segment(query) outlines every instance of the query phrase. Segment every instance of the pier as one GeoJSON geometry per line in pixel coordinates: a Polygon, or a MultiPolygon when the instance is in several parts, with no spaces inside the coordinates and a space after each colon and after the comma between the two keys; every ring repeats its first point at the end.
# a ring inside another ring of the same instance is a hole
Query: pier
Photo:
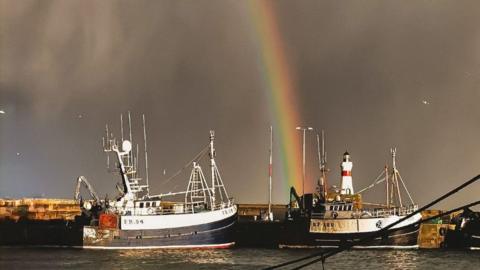
{"type": "MultiPolygon", "coordinates": [[[[81,213],[79,205],[75,200],[63,199],[41,198],[24,198],[20,199],[0,199],[0,223],[8,222],[10,227],[17,222],[19,227],[29,223],[37,221],[42,222],[52,222],[52,225],[62,226],[68,222],[73,222],[81,213]]],[[[238,220],[236,234],[237,247],[257,247],[274,248],[278,247],[279,237],[283,228],[285,218],[287,211],[287,205],[279,204],[273,204],[271,207],[274,217],[272,221],[268,220],[268,204],[238,204],[238,220]]],[[[421,225],[418,240],[419,249],[434,249],[445,248],[444,244],[446,233],[449,229],[453,231],[455,225],[450,223],[453,217],[459,215],[461,212],[456,212],[421,225]]],[[[442,213],[442,210],[427,210],[422,212],[423,219],[425,219],[442,213]]],[[[0,241],[7,238],[0,235],[0,241]]],[[[64,230],[59,228],[59,232],[64,230]]]]}

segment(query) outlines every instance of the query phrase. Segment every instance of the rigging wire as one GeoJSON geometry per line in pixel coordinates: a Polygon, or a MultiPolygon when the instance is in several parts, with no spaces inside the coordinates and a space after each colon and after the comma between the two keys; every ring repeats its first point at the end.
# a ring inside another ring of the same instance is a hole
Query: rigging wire
{"type": "Polygon", "coordinates": [[[411,195],[406,186],[399,172],[397,170],[397,173],[402,184],[404,189],[406,192],[412,204],[414,204],[414,202],[411,195]]]}
{"type": "MultiPolygon", "coordinates": [[[[362,238],[356,242],[352,242],[348,243],[344,246],[331,251],[325,252],[321,251],[307,256],[280,264],[264,268],[266,270],[275,269],[302,261],[318,257],[321,257],[292,269],[300,269],[310,265],[319,261],[324,261],[328,258],[339,253],[349,249],[355,245],[361,244],[366,242],[387,232],[391,228],[402,222],[427,209],[441,201],[447,198],[480,179],[480,175],[478,175],[473,178],[469,180],[438,198],[406,216],[377,231],[373,234],[367,237],[362,238]]],[[[472,203],[474,204],[478,202],[472,203]]]]}
{"type": "Polygon", "coordinates": [[[383,182],[384,180],[385,182],[385,176],[384,178],[380,178],[385,174],[385,172],[383,169],[382,171],[373,182],[373,183],[357,192],[359,194],[369,189],[374,187],[374,186],[383,182]]]}
{"type": "Polygon", "coordinates": [[[209,145],[208,145],[202,149],[194,158],[184,165],[181,169],[176,172],[171,176],[160,184],[162,185],[166,184],[172,180],[184,171],[188,167],[194,162],[196,162],[205,156],[206,153],[209,148],[209,145]]]}

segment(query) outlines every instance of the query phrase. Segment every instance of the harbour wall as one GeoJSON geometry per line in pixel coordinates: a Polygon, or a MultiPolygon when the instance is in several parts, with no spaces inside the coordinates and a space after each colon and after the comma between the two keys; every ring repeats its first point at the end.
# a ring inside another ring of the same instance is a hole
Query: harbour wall
{"type": "MultiPolygon", "coordinates": [[[[271,207],[274,217],[273,221],[268,221],[268,204],[238,204],[238,222],[237,231],[239,246],[276,247],[278,240],[278,235],[280,234],[287,211],[287,205],[273,204],[271,207]]],[[[66,199],[36,198],[24,198],[20,199],[0,199],[0,222],[5,221],[11,222],[26,221],[71,221],[75,220],[75,216],[79,216],[82,212],[77,201],[66,199]]],[[[444,247],[445,234],[448,229],[454,229],[453,224],[450,224],[450,219],[459,213],[454,213],[421,225],[418,240],[419,248],[432,249],[444,247]]],[[[421,213],[424,219],[441,213],[441,210],[428,210],[421,213]]]]}

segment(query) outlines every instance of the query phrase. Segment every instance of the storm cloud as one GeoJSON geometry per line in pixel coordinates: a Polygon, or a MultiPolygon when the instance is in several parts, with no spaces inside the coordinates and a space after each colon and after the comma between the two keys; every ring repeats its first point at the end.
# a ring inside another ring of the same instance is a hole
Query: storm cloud
{"type": "MultiPolygon", "coordinates": [[[[115,177],[106,172],[101,140],[106,122],[118,131],[120,112],[132,111],[138,132],[143,112],[147,118],[152,190],[162,192],[182,188],[187,179],[181,178],[163,185],[164,180],[191,159],[208,141],[208,130],[215,129],[217,133],[217,157],[228,191],[240,202],[265,202],[267,197],[268,127],[272,122],[258,62],[258,47],[246,1],[14,1],[0,0],[0,106],[6,113],[0,116],[0,196],[20,197],[41,194],[50,197],[72,197],[75,177],[85,174],[101,194],[114,194],[115,177]]],[[[480,83],[480,4],[476,1],[417,1],[413,2],[357,1],[275,1],[273,6],[289,63],[292,70],[302,123],[326,131],[331,183],[338,183],[341,155],[346,149],[352,154],[354,186],[358,189],[369,184],[389,161],[389,147],[397,147],[399,169],[413,196],[421,204],[478,173],[480,158],[478,151],[480,83]]],[[[313,183],[318,174],[314,137],[308,136],[307,168],[308,191],[313,190],[313,183]]],[[[478,185],[443,205],[451,206],[473,199],[480,189],[478,185]]],[[[285,182],[274,185],[274,201],[281,203],[287,202],[285,182]]],[[[384,191],[380,188],[376,193],[364,194],[373,200],[382,200],[384,191]]],[[[275,164],[280,164],[280,157],[275,156],[275,164]]],[[[274,174],[281,173],[277,165],[274,174]]]]}

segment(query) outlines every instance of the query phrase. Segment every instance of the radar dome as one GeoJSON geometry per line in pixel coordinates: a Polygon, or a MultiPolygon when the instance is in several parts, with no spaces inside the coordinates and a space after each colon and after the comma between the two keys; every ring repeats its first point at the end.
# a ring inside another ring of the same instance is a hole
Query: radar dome
{"type": "Polygon", "coordinates": [[[132,145],[130,141],[126,140],[124,140],[122,144],[122,150],[125,152],[130,152],[132,148],[132,145]]]}
{"type": "Polygon", "coordinates": [[[87,202],[84,202],[83,206],[86,210],[90,210],[92,208],[92,204],[90,202],[86,201],[87,202]]]}

